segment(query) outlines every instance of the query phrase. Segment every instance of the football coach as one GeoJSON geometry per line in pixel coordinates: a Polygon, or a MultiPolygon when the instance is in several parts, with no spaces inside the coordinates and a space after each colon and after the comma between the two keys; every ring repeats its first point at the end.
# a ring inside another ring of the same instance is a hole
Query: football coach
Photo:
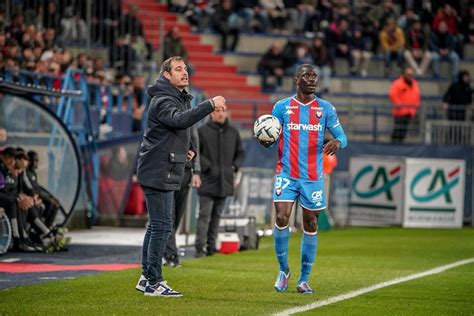
{"type": "Polygon", "coordinates": [[[172,213],[174,209],[174,197],[175,191],[179,190],[183,175],[186,161],[194,159],[197,154],[190,140],[190,127],[214,111],[225,107],[225,100],[221,95],[207,100],[192,109],[190,103],[192,97],[185,89],[189,84],[188,70],[182,57],[176,56],[169,58],[162,63],[159,77],[154,84],[146,90],[151,99],[148,109],[147,122],[139,152],[137,171],[138,181],[143,188],[149,217],[149,221],[144,239],[142,260],[143,272],[135,288],[148,296],[173,297],[179,297],[183,294],[172,289],[163,278],[162,271],[162,259],[169,235],[173,229],[172,213]]]}

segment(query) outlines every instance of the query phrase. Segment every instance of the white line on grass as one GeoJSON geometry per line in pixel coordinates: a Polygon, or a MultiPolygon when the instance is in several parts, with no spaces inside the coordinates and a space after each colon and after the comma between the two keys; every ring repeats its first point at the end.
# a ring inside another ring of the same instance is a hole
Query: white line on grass
{"type": "Polygon", "coordinates": [[[474,263],[474,258],[471,258],[462,260],[453,263],[441,266],[422,272],[380,283],[367,287],[329,298],[325,300],[289,309],[277,313],[274,315],[291,315],[297,313],[303,312],[314,309],[331,304],[359,296],[364,294],[370,292],[386,287],[397,284],[432,275],[440,273],[453,268],[471,263],[474,263]]]}
{"type": "Polygon", "coordinates": [[[0,260],[0,262],[7,263],[11,263],[20,261],[20,258],[8,258],[6,259],[0,260]]]}

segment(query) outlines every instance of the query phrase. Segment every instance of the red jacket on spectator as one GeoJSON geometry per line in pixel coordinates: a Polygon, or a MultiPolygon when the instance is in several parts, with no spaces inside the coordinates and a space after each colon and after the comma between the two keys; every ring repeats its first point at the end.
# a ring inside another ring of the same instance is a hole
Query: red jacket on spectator
{"type": "Polygon", "coordinates": [[[448,32],[455,35],[458,34],[458,20],[456,15],[455,14],[451,14],[447,15],[445,12],[441,11],[434,17],[432,25],[432,29],[436,31],[438,30],[438,26],[441,21],[445,21],[448,27],[448,32]]]}
{"type": "Polygon", "coordinates": [[[394,117],[403,116],[407,116],[414,117],[419,107],[421,102],[421,98],[419,89],[417,81],[413,79],[410,85],[407,81],[403,75],[394,81],[390,89],[389,93],[390,99],[394,107],[392,113],[394,117]]]}

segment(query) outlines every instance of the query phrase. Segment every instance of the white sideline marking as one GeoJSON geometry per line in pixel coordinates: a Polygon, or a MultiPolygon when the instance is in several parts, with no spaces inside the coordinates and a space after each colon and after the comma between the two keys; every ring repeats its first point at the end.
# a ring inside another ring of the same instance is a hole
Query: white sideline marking
{"type": "Polygon", "coordinates": [[[291,315],[297,313],[303,312],[314,309],[348,299],[389,286],[409,281],[431,275],[438,274],[447,270],[471,263],[474,263],[474,258],[471,258],[462,260],[453,263],[441,266],[422,272],[380,283],[343,294],[337,296],[331,297],[325,300],[289,309],[279,312],[273,315],[291,315]]]}
{"type": "Polygon", "coordinates": [[[9,259],[4,259],[0,261],[1,262],[7,263],[11,263],[20,261],[20,258],[7,258],[9,259]]]}

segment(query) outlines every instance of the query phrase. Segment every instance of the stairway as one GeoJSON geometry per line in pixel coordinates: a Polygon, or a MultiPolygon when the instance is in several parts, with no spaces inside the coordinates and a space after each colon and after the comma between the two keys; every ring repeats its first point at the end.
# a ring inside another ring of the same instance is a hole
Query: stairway
{"type": "Polygon", "coordinates": [[[129,2],[139,6],[139,15],[144,27],[145,38],[157,49],[159,44],[160,30],[160,21],[164,21],[164,33],[176,24],[179,28],[182,39],[189,56],[189,62],[193,65],[194,73],[191,81],[194,86],[203,90],[207,96],[212,97],[220,94],[226,98],[232,120],[248,127],[253,125],[253,121],[260,115],[271,113],[273,105],[269,97],[260,92],[260,86],[247,84],[247,76],[238,74],[236,66],[225,64],[223,56],[215,53],[217,48],[208,44],[201,44],[201,35],[191,33],[191,29],[187,22],[176,14],[168,12],[167,6],[152,0],[123,0],[124,12],[127,12],[129,2]]]}

